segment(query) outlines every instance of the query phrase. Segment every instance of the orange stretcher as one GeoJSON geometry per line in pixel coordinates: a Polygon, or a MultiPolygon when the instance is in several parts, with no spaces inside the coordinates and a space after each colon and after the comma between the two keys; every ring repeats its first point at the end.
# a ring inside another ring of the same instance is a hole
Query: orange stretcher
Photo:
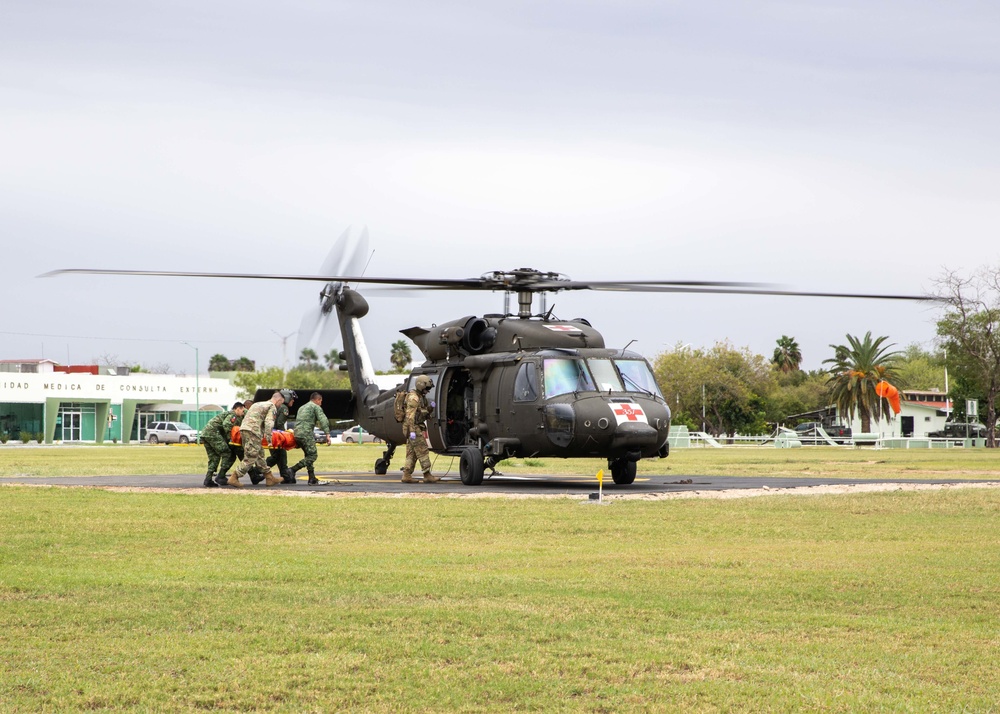
{"type": "MultiPolygon", "coordinates": [[[[269,444],[266,438],[262,438],[262,444],[265,448],[290,450],[298,447],[292,431],[273,431],[271,435],[271,440],[269,444]]],[[[242,441],[241,432],[238,426],[233,426],[231,432],[230,444],[241,445],[242,441]]]]}

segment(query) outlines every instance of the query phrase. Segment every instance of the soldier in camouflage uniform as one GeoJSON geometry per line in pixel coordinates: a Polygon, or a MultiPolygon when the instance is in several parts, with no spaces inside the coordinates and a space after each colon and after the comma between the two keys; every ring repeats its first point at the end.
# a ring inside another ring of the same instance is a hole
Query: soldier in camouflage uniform
{"type": "Polygon", "coordinates": [[[285,400],[279,392],[275,392],[270,400],[254,403],[247,412],[240,427],[241,440],[244,451],[244,458],[242,463],[226,482],[231,486],[242,487],[238,479],[252,469],[263,472],[266,486],[281,484],[281,479],[275,477],[267,466],[264,458],[262,441],[265,435],[270,439],[277,407],[285,400]]]}
{"type": "MultiPolygon", "coordinates": [[[[270,449],[270,455],[266,461],[268,467],[276,465],[284,483],[295,484],[295,479],[288,468],[288,458],[286,449],[270,449]]],[[[285,401],[282,405],[277,407],[274,425],[274,430],[285,431],[289,413],[289,408],[297,398],[297,394],[292,389],[282,389],[281,393],[285,401]]]]}
{"type": "Polygon", "coordinates": [[[419,375],[415,382],[415,388],[407,394],[405,402],[405,414],[403,422],[403,433],[407,440],[406,453],[401,482],[413,483],[413,470],[418,460],[423,471],[423,482],[428,483],[438,482],[439,478],[431,473],[431,462],[429,458],[429,451],[424,433],[426,429],[426,421],[432,409],[425,395],[433,388],[433,380],[428,375],[419,375]]]}
{"type": "MultiPolygon", "coordinates": [[[[241,445],[234,444],[232,441],[232,432],[230,428],[230,432],[226,438],[229,445],[229,453],[224,456],[221,463],[218,474],[215,478],[215,482],[221,486],[228,485],[228,471],[238,460],[242,461],[244,457],[244,451],[241,445]]],[[[242,422],[246,412],[254,403],[252,399],[248,399],[242,403],[243,411],[237,418],[234,425],[238,427],[242,425],[242,422]]],[[[257,476],[256,472],[251,472],[251,481],[256,485],[263,477],[257,476]]]]}
{"type": "Polygon", "coordinates": [[[293,431],[297,445],[303,452],[303,458],[290,469],[291,477],[293,483],[297,471],[304,467],[307,469],[309,485],[315,485],[320,483],[315,474],[314,466],[318,456],[314,434],[314,428],[320,428],[329,438],[330,424],[322,409],[322,395],[314,391],[310,396],[310,402],[302,406],[296,414],[295,426],[293,431]]]}
{"type": "MultiPolygon", "coordinates": [[[[231,410],[218,414],[207,423],[201,434],[201,440],[208,455],[208,469],[204,482],[204,487],[218,487],[216,471],[221,463],[225,464],[226,460],[230,457],[230,435],[232,426],[237,425],[241,422],[244,412],[244,405],[240,402],[236,402],[231,410]]],[[[231,464],[227,464],[218,474],[223,475],[231,464]]]]}

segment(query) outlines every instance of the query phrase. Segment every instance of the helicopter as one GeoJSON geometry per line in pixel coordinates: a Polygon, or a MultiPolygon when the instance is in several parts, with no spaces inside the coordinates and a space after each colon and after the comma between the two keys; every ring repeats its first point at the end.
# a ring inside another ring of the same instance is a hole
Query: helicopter
{"type": "MultiPolygon", "coordinates": [[[[614,484],[633,484],[639,460],[668,457],[671,411],[655,379],[651,364],[641,355],[626,348],[609,348],[600,332],[585,318],[555,319],[552,309],[533,312],[535,297],[570,290],[661,292],[695,294],[718,293],[926,301],[928,296],[792,291],[757,283],[702,281],[574,281],[559,273],[523,268],[488,272],[477,278],[459,279],[368,277],[340,269],[361,266],[357,251],[367,249],[367,232],[349,249],[343,235],[331,253],[347,257],[325,263],[319,275],[299,275],[78,269],[53,270],[45,276],[67,273],[216,278],[323,281],[319,306],[302,321],[306,330],[329,339],[333,331],[323,322],[335,316],[343,342],[340,369],[347,370],[351,390],[321,390],[324,411],[330,419],[353,420],[387,445],[374,464],[375,474],[386,475],[398,446],[406,444],[406,436],[393,411],[397,392],[413,390],[417,376],[426,375],[434,383],[428,396],[433,411],[427,422],[427,444],[433,453],[459,458],[459,475],[464,485],[477,486],[503,461],[512,458],[592,458],[605,460],[614,484]],[[428,327],[413,326],[399,331],[416,345],[425,359],[394,389],[379,388],[360,325],[371,309],[364,296],[349,284],[394,286],[401,289],[504,292],[505,305],[503,313],[464,316],[428,327]],[[510,312],[508,297],[517,296],[517,312],[510,312]]],[[[258,390],[255,400],[267,399],[274,390],[258,390]]]]}

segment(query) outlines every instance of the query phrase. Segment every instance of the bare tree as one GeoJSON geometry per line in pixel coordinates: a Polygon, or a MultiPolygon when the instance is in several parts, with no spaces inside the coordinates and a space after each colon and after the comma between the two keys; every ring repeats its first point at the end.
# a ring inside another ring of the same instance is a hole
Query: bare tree
{"type": "Polygon", "coordinates": [[[948,355],[948,366],[961,374],[980,391],[986,404],[987,447],[996,447],[995,427],[997,420],[996,402],[1000,391],[1000,266],[984,266],[967,277],[954,271],[946,271],[935,283],[937,296],[944,304],[945,313],[937,323],[937,334],[948,355]]]}

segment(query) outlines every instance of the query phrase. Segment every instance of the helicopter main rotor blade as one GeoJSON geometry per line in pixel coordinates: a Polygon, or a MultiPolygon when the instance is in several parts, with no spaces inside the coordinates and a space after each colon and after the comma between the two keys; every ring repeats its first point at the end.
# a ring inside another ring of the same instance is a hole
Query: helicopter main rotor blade
{"type": "Polygon", "coordinates": [[[877,299],[913,301],[934,301],[938,299],[932,296],[834,292],[779,289],[771,284],[721,281],[660,281],[648,280],[626,281],[572,281],[548,276],[497,274],[476,278],[456,279],[366,277],[351,275],[335,275],[323,276],[276,274],[114,270],[94,269],[62,269],[43,274],[39,278],[65,274],[87,274],[166,277],[191,277],[335,282],[335,281],[383,285],[392,285],[415,289],[459,290],[504,290],[512,292],[556,292],[566,290],[595,290],[602,291],[764,295],[776,296],[877,299]]]}
{"type": "Polygon", "coordinates": [[[436,287],[444,289],[483,289],[482,282],[479,278],[464,280],[404,278],[367,277],[352,275],[304,275],[282,274],[169,271],[99,269],[72,268],[49,271],[37,277],[52,277],[71,274],[90,275],[106,275],[160,277],[183,277],[231,279],[286,280],[317,282],[344,282],[393,285],[409,285],[417,287],[436,287]]]}

